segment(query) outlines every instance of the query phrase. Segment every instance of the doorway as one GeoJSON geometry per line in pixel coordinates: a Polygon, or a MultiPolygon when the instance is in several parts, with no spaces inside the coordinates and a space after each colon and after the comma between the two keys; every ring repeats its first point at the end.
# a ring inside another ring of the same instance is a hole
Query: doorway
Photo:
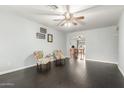
{"type": "Polygon", "coordinates": [[[85,40],[84,36],[77,36],[79,37],[70,39],[70,52],[69,50],[70,54],[70,58],[82,60],[85,60],[86,48],[85,40]]]}

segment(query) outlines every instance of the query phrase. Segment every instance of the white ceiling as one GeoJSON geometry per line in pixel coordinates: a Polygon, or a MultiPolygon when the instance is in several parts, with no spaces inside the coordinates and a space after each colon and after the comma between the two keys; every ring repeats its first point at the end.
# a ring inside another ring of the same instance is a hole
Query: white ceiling
{"type": "Polygon", "coordinates": [[[115,25],[117,24],[120,16],[122,12],[123,10],[124,12],[124,6],[109,5],[104,6],[100,5],[92,6],[88,5],[84,6],[70,6],[70,10],[73,14],[74,12],[74,16],[85,16],[85,17],[84,21],[81,21],[79,25],[75,26],[71,25],[70,27],[61,26],[57,26],[57,23],[60,21],[53,21],[53,19],[58,18],[62,18],[64,17],[59,15],[64,14],[65,10],[66,12],[65,6],[57,6],[60,8],[56,9],[53,9],[49,7],[46,5],[37,5],[17,6],[18,5],[14,6],[10,5],[12,6],[0,6],[0,11],[12,12],[17,14],[26,18],[42,24],[48,27],[52,27],[54,29],[61,31],[69,32],[71,31],[75,31],[91,29],[102,27],[108,26],[115,25]]]}

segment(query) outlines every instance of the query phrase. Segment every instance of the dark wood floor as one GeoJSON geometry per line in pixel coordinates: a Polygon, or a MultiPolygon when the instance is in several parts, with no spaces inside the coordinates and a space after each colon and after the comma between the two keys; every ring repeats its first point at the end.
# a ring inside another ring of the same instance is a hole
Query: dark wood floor
{"type": "Polygon", "coordinates": [[[96,62],[92,62],[86,61],[87,62],[80,61],[76,61],[71,59],[70,62],[68,59],[65,65],[60,67],[55,67],[53,63],[50,71],[49,72],[39,73],[37,72],[35,67],[30,68],[3,75],[0,76],[0,87],[5,87],[30,88],[113,88],[124,87],[124,79],[122,75],[119,71],[117,67],[117,65],[113,64],[96,62]]]}

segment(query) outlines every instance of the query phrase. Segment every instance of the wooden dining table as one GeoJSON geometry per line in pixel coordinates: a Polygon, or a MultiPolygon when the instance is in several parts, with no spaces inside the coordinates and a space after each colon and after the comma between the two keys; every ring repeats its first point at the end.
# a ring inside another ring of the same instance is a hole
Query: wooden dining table
{"type": "Polygon", "coordinates": [[[70,57],[72,58],[76,58],[77,60],[78,56],[79,54],[80,56],[80,58],[82,61],[84,53],[84,48],[70,48],[70,57]]]}

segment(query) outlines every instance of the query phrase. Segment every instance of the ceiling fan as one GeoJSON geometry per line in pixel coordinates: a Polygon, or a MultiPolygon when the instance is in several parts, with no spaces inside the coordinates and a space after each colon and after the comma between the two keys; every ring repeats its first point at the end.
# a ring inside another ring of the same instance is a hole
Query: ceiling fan
{"type": "Polygon", "coordinates": [[[79,21],[83,21],[85,17],[83,16],[79,16],[77,17],[73,15],[75,14],[71,13],[70,12],[70,7],[71,6],[67,5],[65,6],[66,10],[64,14],[61,15],[65,17],[62,19],[54,19],[54,21],[61,21],[56,25],[59,26],[68,26],[68,27],[72,24],[76,26],[77,25],[79,24],[79,21]]]}
{"type": "Polygon", "coordinates": [[[76,16],[74,15],[88,10],[99,6],[97,5],[98,6],[94,5],[93,5],[89,7],[88,5],[88,7],[81,10],[76,11],[72,13],[72,11],[70,11],[70,6],[69,5],[65,5],[62,7],[66,10],[65,11],[64,13],[57,10],[60,8],[61,10],[60,6],[54,5],[47,5],[47,7],[48,7],[50,11],[48,11],[45,13],[38,13],[40,12],[36,13],[41,15],[40,16],[42,15],[45,16],[43,15],[47,16],[45,15],[50,16],[59,16],[63,17],[61,18],[56,19],[58,18],[54,19],[51,20],[56,21],[59,23],[55,25],[60,26],[65,26],[69,27],[70,25],[74,25],[75,26],[83,23],[84,24],[86,23],[84,21],[85,17],[83,16],[76,16]]]}

